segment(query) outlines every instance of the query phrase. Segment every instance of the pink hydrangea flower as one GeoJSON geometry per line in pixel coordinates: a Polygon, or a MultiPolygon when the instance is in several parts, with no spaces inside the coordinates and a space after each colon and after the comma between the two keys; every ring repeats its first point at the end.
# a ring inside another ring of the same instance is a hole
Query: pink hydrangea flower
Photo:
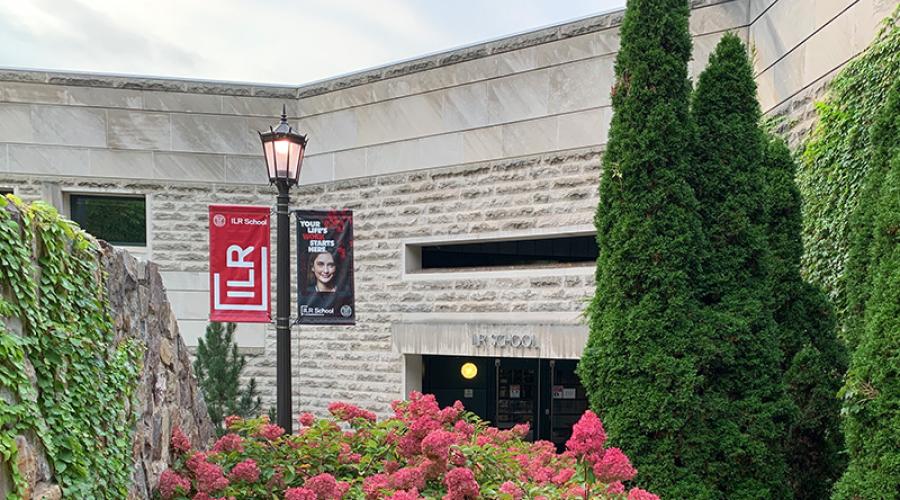
{"type": "Polygon", "coordinates": [[[283,428],[277,425],[273,424],[264,424],[259,431],[259,435],[271,441],[276,439],[282,436],[285,432],[283,428]]]}
{"type": "Polygon", "coordinates": [[[604,483],[610,483],[616,481],[626,481],[634,478],[637,473],[637,471],[631,464],[627,456],[619,448],[609,448],[605,452],[600,460],[594,463],[593,469],[594,473],[598,480],[604,483]]]}
{"type": "Polygon", "coordinates": [[[456,437],[454,433],[442,429],[438,429],[429,433],[421,442],[421,449],[423,454],[432,459],[446,462],[449,457],[449,447],[456,442],[456,437]]]}
{"type": "Polygon", "coordinates": [[[300,487],[296,487],[287,489],[284,493],[284,500],[317,500],[317,496],[315,492],[306,488],[300,487]]]}
{"type": "Polygon", "coordinates": [[[308,412],[304,412],[299,415],[298,419],[299,423],[303,426],[308,427],[312,426],[316,419],[314,415],[308,412]]]}
{"type": "Polygon", "coordinates": [[[505,481],[501,486],[499,490],[500,492],[511,496],[515,500],[520,500],[524,494],[521,488],[517,485],[511,481],[505,481]]]}
{"type": "Polygon", "coordinates": [[[620,481],[615,481],[607,486],[606,491],[609,494],[625,494],[625,489],[623,483],[620,481]]]}
{"type": "Polygon", "coordinates": [[[340,420],[349,422],[358,419],[362,419],[371,422],[375,422],[377,418],[373,412],[362,409],[348,403],[340,402],[330,403],[328,409],[330,413],[340,420]]]}
{"type": "Polygon", "coordinates": [[[180,427],[176,426],[173,430],[171,438],[171,445],[173,449],[179,453],[185,453],[191,450],[191,444],[189,439],[183,432],[180,427]]]}
{"type": "Polygon", "coordinates": [[[467,468],[459,467],[451,470],[446,474],[443,482],[447,489],[447,494],[443,496],[443,500],[460,500],[473,499],[479,496],[480,489],[472,471],[467,468]]]}
{"type": "Polygon", "coordinates": [[[243,445],[242,447],[243,438],[239,435],[233,433],[229,433],[218,439],[211,449],[212,452],[230,452],[234,451],[243,453],[243,445]]]}
{"type": "Polygon", "coordinates": [[[340,499],[349,487],[349,483],[337,482],[333,475],[327,473],[322,473],[307,479],[304,483],[303,487],[315,493],[319,500],[327,500],[340,499]]]}
{"type": "Polygon", "coordinates": [[[566,443],[566,448],[576,456],[583,457],[592,463],[602,457],[603,449],[606,439],[606,434],[599,417],[589,409],[574,426],[572,435],[566,443]]]}
{"type": "Polygon", "coordinates": [[[224,422],[226,429],[231,429],[234,425],[244,421],[240,416],[233,415],[225,417],[224,422]]]}
{"type": "Polygon", "coordinates": [[[223,472],[220,466],[204,461],[198,465],[195,475],[197,482],[197,489],[199,492],[210,493],[223,489],[228,486],[229,482],[224,476],[223,472]]]}
{"type": "Polygon", "coordinates": [[[416,488],[411,490],[405,490],[395,491],[387,500],[420,500],[421,498],[416,488]]]}
{"type": "Polygon", "coordinates": [[[627,500],[660,500],[660,498],[656,495],[639,488],[632,488],[628,494],[627,500]]]}
{"type": "Polygon", "coordinates": [[[181,476],[169,469],[166,469],[160,477],[159,488],[160,495],[163,500],[168,500],[177,494],[187,494],[191,488],[191,484],[189,480],[181,476]]]}
{"type": "Polygon", "coordinates": [[[247,459],[235,465],[232,469],[230,474],[231,480],[237,480],[249,483],[253,483],[257,481],[260,475],[260,471],[255,461],[251,459],[247,459]]]}

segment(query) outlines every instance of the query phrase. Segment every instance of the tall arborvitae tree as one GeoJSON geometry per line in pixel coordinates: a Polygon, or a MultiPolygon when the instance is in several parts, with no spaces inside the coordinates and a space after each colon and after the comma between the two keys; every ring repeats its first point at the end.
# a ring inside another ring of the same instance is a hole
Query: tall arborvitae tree
{"type": "Polygon", "coordinates": [[[718,436],[697,433],[697,415],[704,413],[697,390],[702,381],[697,373],[697,317],[699,313],[693,287],[702,240],[696,201],[688,180],[691,131],[689,112],[690,88],[686,67],[691,54],[691,39],[688,28],[689,3],[684,0],[629,0],[621,28],[621,45],[615,65],[616,82],[612,92],[613,116],[600,185],[600,200],[595,220],[599,248],[595,296],[588,309],[590,336],[578,369],[593,409],[601,415],[613,445],[622,446],[641,472],[636,481],[666,498],[710,498],[715,489],[707,482],[707,449],[715,447],[718,436]]]}
{"type": "Polygon", "coordinates": [[[780,138],[769,137],[765,158],[766,193],[768,218],[768,234],[772,260],[771,268],[773,316],[780,332],[781,346],[785,356],[783,365],[785,386],[796,409],[786,439],[789,479],[795,498],[814,500],[827,498],[835,481],[844,469],[843,441],[839,423],[840,402],[836,397],[846,368],[846,353],[842,342],[838,340],[831,306],[824,292],[800,278],[800,263],[803,250],[800,194],[795,181],[796,166],[786,145],[780,138]]]}
{"type": "Polygon", "coordinates": [[[237,344],[232,341],[236,324],[212,322],[207,327],[204,338],[200,339],[193,368],[206,402],[210,417],[220,435],[225,431],[223,424],[225,416],[234,415],[253,418],[260,409],[262,399],[257,396],[255,379],[251,378],[245,388],[240,388],[240,375],[246,363],[245,357],[239,354],[237,344]]]}
{"type": "Polygon", "coordinates": [[[703,326],[698,330],[702,350],[698,353],[699,373],[703,379],[703,427],[713,451],[705,465],[707,477],[722,498],[789,498],[784,442],[790,408],[782,380],[782,353],[778,330],[772,318],[770,280],[771,259],[767,231],[765,180],[763,165],[765,140],[759,121],[761,116],[752,69],[746,49],[738,37],[727,33],[716,47],[698,81],[691,108],[696,130],[693,167],[690,180],[696,194],[707,246],[702,255],[702,271],[698,280],[698,296],[704,308],[703,326]]]}
{"type": "Polygon", "coordinates": [[[848,281],[848,295],[860,302],[848,312],[860,317],[849,322],[848,338],[856,341],[842,394],[844,398],[844,427],[850,460],[847,470],[835,487],[835,498],[851,500],[863,498],[900,498],[900,82],[895,82],[872,130],[872,140],[875,150],[856,213],[850,221],[861,229],[856,232],[847,269],[856,269],[848,281]]]}

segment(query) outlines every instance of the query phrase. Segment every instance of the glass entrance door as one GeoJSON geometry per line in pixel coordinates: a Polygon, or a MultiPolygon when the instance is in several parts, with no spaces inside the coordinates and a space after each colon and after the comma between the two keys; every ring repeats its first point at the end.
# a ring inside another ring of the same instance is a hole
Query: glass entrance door
{"type": "Polygon", "coordinates": [[[497,381],[496,426],[501,429],[508,429],[518,424],[529,424],[529,433],[524,437],[529,440],[534,440],[535,432],[539,432],[539,409],[541,404],[540,383],[540,362],[535,359],[524,359],[498,358],[496,363],[497,381]]]}

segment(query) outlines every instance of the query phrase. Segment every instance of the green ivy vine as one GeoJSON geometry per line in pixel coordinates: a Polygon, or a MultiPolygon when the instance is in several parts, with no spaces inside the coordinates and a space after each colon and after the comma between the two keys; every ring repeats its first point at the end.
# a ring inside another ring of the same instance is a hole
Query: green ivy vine
{"type": "Polygon", "coordinates": [[[16,464],[17,450],[15,435],[33,433],[43,443],[56,480],[67,498],[126,498],[130,481],[132,458],[131,441],[134,419],[130,409],[139,374],[143,348],[138,341],[127,339],[116,341],[114,327],[107,308],[104,273],[99,265],[97,243],[73,223],[64,219],[50,206],[41,202],[25,205],[15,196],[0,197],[0,332],[0,385],[13,392],[15,403],[0,397],[0,455],[10,466],[15,487],[11,499],[21,498],[28,486],[16,464]],[[14,334],[6,328],[16,320],[22,322],[21,335],[14,334]],[[30,371],[36,379],[36,391],[28,377],[30,371]]]}
{"type": "Polygon", "coordinates": [[[884,105],[891,84],[900,79],[900,6],[883,23],[881,30],[867,50],[845,66],[829,85],[828,94],[817,106],[819,121],[801,155],[797,178],[803,199],[804,245],[803,270],[809,280],[825,289],[833,300],[841,327],[846,319],[847,299],[844,275],[851,239],[851,229],[848,220],[856,208],[861,187],[869,168],[872,152],[869,130],[879,109],[884,105]]]}

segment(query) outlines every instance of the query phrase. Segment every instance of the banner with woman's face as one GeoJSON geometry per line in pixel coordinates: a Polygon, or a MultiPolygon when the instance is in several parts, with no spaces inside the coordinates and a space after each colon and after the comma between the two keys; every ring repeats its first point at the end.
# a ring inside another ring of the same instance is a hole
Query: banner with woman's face
{"type": "Polygon", "coordinates": [[[297,224],[298,266],[298,322],[302,324],[355,324],[353,260],[352,212],[348,210],[326,211],[299,210],[294,212],[297,224]]]}

